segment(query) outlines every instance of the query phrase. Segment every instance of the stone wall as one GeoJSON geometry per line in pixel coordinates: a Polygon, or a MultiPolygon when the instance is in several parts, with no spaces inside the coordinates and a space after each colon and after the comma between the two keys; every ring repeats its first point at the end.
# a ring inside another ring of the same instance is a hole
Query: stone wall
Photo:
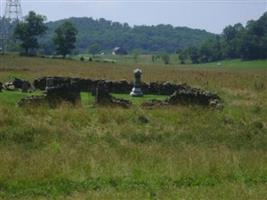
{"type": "Polygon", "coordinates": [[[78,88],[74,85],[69,84],[66,84],[62,85],[58,85],[60,86],[46,88],[45,95],[46,98],[50,106],[54,107],[64,101],[64,102],[68,102],[74,105],[75,104],[79,103],[81,101],[80,92],[79,88],[78,88]]]}
{"type": "Polygon", "coordinates": [[[3,89],[11,91],[17,90],[21,90],[23,92],[29,92],[32,88],[31,83],[25,80],[21,80],[21,79],[16,78],[14,79],[9,81],[5,83],[4,82],[3,89]]]}
{"type": "Polygon", "coordinates": [[[116,98],[112,96],[109,92],[108,88],[105,82],[106,81],[101,81],[103,82],[98,82],[96,89],[95,99],[95,103],[98,105],[118,106],[120,106],[125,108],[129,108],[131,106],[131,102],[127,100],[121,99],[116,98]]]}
{"type": "MultiPolygon", "coordinates": [[[[79,78],[61,77],[41,77],[41,78],[34,80],[33,84],[35,88],[41,90],[45,90],[46,86],[46,78],[50,78],[54,79],[54,85],[55,87],[60,85],[69,84],[74,85],[78,88],[79,88],[81,92],[91,92],[95,95],[95,90],[99,82],[104,82],[109,92],[112,93],[129,94],[131,90],[133,87],[133,83],[125,80],[114,81],[106,80],[83,79],[79,78]]],[[[175,91],[190,88],[188,85],[184,84],[175,84],[168,82],[153,82],[149,83],[142,83],[142,89],[144,93],[144,94],[165,95],[170,95],[174,93],[175,91]]]]}
{"type": "Polygon", "coordinates": [[[74,85],[78,88],[79,88],[81,92],[87,92],[89,91],[94,93],[98,83],[104,81],[110,93],[128,93],[131,89],[133,85],[133,84],[126,81],[127,80],[115,81],[104,80],[84,79],[79,78],[61,77],[42,77],[35,80],[34,80],[33,84],[35,88],[41,90],[45,90],[46,86],[46,82],[47,78],[52,79],[54,79],[54,85],[55,87],[60,85],[69,84],[74,85]]]}
{"type": "Polygon", "coordinates": [[[78,103],[80,103],[81,99],[80,94],[80,89],[76,87],[76,86],[69,83],[64,83],[66,84],[63,84],[51,87],[46,87],[46,89],[43,96],[34,96],[23,98],[18,102],[18,105],[22,107],[32,105],[36,105],[47,104],[51,107],[55,107],[63,102],[66,102],[74,105],[78,103]]]}
{"type": "MultiPolygon", "coordinates": [[[[38,89],[42,90],[46,89],[46,97],[48,100],[48,102],[55,102],[59,99],[73,103],[75,103],[79,95],[80,92],[92,92],[96,97],[96,104],[105,104],[106,101],[109,104],[123,104],[123,100],[116,99],[111,96],[110,93],[114,93],[129,94],[134,84],[126,81],[127,80],[116,81],[102,80],[82,79],[78,78],[58,77],[43,77],[34,81],[34,87],[38,89]],[[49,83],[49,88],[48,85],[48,81],[49,83]]],[[[142,89],[144,94],[163,95],[169,96],[166,100],[162,101],[153,101],[145,102],[143,106],[167,105],[186,104],[209,106],[213,106],[218,107],[222,105],[220,97],[216,94],[211,92],[196,88],[191,87],[185,84],[173,84],[169,82],[152,82],[150,83],[142,83],[142,89]]]]}
{"type": "Polygon", "coordinates": [[[203,90],[194,88],[188,88],[184,89],[176,90],[173,94],[169,96],[164,100],[163,101],[157,100],[153,100],[142,103],[142,107],[151,107],[160,106],[179,105],[177,104],[186,105],[198,105],[211,107],[218,108],[223,108],[223,106],[221,98],[217,95],[208,91],[203,90]]]}

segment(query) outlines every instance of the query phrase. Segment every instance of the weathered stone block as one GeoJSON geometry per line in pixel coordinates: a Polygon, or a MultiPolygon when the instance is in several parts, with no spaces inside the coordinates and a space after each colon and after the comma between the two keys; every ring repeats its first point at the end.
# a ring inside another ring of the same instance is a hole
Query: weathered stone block
{"type": "Polygon", "coordinates": [[[80,92],[80,91],[76,86],[72,85],[66,85],[63,85],[55,87],[47,87],[45,92],[48,102],[51,106],[55,106],[61,103],[62,102],[68,102],[72,104],[76,104],[80,102],[81,101],[80,92]]]}
{"type": "Polygon", "coordinates": [[[20,89],[21,90],[24,92],[28,92],[31,88],[31,83],[25,80],[20,80],[22,79],[14,78],[16,79],[7,82],[3,85],[4,89],[11,91],[18,90],[20,89]]]}

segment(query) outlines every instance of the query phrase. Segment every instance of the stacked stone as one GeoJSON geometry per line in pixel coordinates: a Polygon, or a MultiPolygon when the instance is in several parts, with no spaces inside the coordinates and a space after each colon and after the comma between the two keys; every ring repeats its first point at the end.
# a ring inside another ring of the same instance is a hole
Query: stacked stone
{"type": "MultiPolygon", "coordinates": [[[[120,99],[116,99],[109,94],[112,93],[121,93],[127,94],[133,88],[134,84],[130,83],[125,80],[118,81],[100,80],[82,79],[78,78],[60,77],[44,77],[34,81],[34,87],[42,90],[46,89],[46,96],[52,103],[54,99],[59,99],[73,103],[79,101],[80,95],[78,94],[82,91],[87,92],[91,91],[93,95],[96,95],[96,104],[115,104],[117,103],[122,105],[124,103],[128,106],[129,102],[120,99]],[[47,80],[52,80],[48,85],[47,80]],[[49,87],[47,89],[47,84],[49,87]]],[[[191,87],[185,84],[175,84],[168,82],[153,82],[149,83],[144,83],[140,84],[142,90],[145,94],[166,95],[170,96],[164,101],[153,101],[144,103],[143,105],[165,105],[188,104],[194,104],[208,106],[213,106],[217,107],[222,105],[221,100],[219,96],[213,93],[203,90],[191,87]]]]}
{"type": "Polygon", "coordinates": [[[96,92],[95,103],[99,105],[119,106],[126,108],[129,108],[131,104],[130,101],[125,100],[121,99],[115,98],[109,93],[108,88],[105,82],[103,81],[104,82],[99,82],[97,85],[96,92]]]}
{"type": "Polygon", "coordinates": [[[35,79],[33,83],[34,88],[37,89],[44,91],[46,88],[46,79],[49,77],[40,77],[42,78],[35,79]]]}
{"type": "MultiPolygon", "coordinates": [[[[43,78],[36,79],[33,84],[36,89],[45,90],[46,84],[46,79],[48,78],[52,78],[56,81],[54,81],[54,86],[63,85],[61,84],[70,83],[73,85],[76,85],[80,90],[81,91],[86,92],[91,91],[93,95],[95,95],[95,91],[98,83],[101,82],[105,82],[107,88],[110,93],[114,93],[127,94],[131,91],[134,86],[134,82],[129,82],[126,80],[113,81],[109,80],[102,80],[84,79],[80,78],[60,77],[41,77],[43,78]]],[[[158,82],[144,83],[145,82],[141,83],[141,87],[142,91],[146,94],[165,95],[169,95],[173,94],[174,91],[188,87],[184,84],[175,84],[168,82],[158,82]]]]}
{"type": "Polygon", "coordinates": [[[107,86],[105,83],[106,82],[99,82],[96,88],[95,97],[95,103],[98,104],[103,105],[107,104],[111,104],[112,102],[112,97],[109,93],[107,86]]]}
{"type": "Polygon", "coordinates": [[[164,106],[182,104],[198,105],[214,107],[219,108],[223,108],[223,105],[221,100],[219,96],[218,95],[204,90],[193,88],[185,88],[187,89],[183,89],[177,90],[165,100],[163,101],[157,100],[153,100],[146,102],[144,102],[141,106],[146,107],[164,106]]]}
{"type": "Polygon", "coordinates": [[[81,101],[80,94],[80,90],[77,86],[73,84],[67,79],[62,82],[59,83],[58,79],[51,78],[47,78],[46,83],[46,90],[45,92],[46,98],[50,106],[55,106],[64,101],[64,102],[68,102],[74,104],[76,104],[80,102],[81,101]],[[56,81],[56,85],[55,83],[56,81]]]}
{"type": "Polygon", "coordinates": [[[178,90],[173,93],[170,97],[165,100],[168,104],[174,105],[179,104],[195,104],[207,106],[211,105],[212,102],[220,102],[221,100],[219,96],[215,94],[204,90],[193,88],[187,88],[189,89],[178,90]]]}
{"type": "Polygon", "coordinates": [[[109,92],[114,93],[118,93],[125,94],[129,93],[129,92],[133,86],[133,84],[128,82],[126,81],[128,80],[120,80],[118,81],[105,81],[106,86],[107,85],[109,92]]]}
{"type": "Polygon", "coordinates": [[[39,105],[44,103],[48,103],[50,107],[54,107],[58,105],[63,102],[67,102],[72,104],[76,104],[80,102],[81,101],[80,94],[80,90],[76,85],[71,83],[70,79],[63,79],[55,77],[47,77],[45,81],[45,86],[44,85],[44,80],[42,79],[37,80],[39,81],[35,81],[35,84],[42,88],[45,87],[45,96],[34,96],[21,99],[18,103],[19,106],[35,105],[39,105]]]}
{"type": "Polygon", "coordinates": [[[21,90],[23,92],[29,92],[31,89],[32,88],[31,83],[25,80],[20,80],[22,79],[14,78],[16,79],[6,82],[3,86],[3,88],[6,90],[12,91],[17,90],[21,90]]]}

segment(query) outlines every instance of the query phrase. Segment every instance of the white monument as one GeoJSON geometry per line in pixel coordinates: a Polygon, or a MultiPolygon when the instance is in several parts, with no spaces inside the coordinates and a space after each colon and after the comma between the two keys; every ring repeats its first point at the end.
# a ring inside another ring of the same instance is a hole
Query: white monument
{"type": "Polygon", "coordinates": [[[141,79],[142,71],[140,69],[136,69],[135,71],[134,69],[134,86],[130,94],[130,96],[135,97],[142,97],[143,95],[143,93],[141,87],[142,83],[141,85],[141,79]]]}

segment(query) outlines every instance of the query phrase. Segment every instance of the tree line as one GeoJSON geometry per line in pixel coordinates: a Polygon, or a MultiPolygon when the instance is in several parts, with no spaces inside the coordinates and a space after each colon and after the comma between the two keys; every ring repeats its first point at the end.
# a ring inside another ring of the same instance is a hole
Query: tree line
{"type": "MultiPolygon", "coordinates": [[[[121,47],[131,53],[137,51],[141,53],[151,53],[155,54],[162,53],[175,53],[179,49],[195,46],[200,46],[206,39],[215,37],[215,34],[209,33],[205,30],[193,29],[185,27],[174,27],[171,25],[164,25],[162,24],[154,26],[148,26],[144,25],[140,26],[131,26],[126,23],[113,22],[102,18],[98,19],[89,18],[85,17],[81,18],[76,18],[72,17],[72,18],[50,22],[43,21],[46,28],[45,32],[38,39],[38,53],[48,55],[52,55],[56,50],[56,46],[53,39],[57,28],[66,22],[71,22],[78,32],[76,36],[75,50],[73,48],[73,54],[87,53],[93,51],[111,53],[114,47],[121,47]]],[[[18,51],[18,45],[11,40],[9,47],[9,51],[18,51]]],[[[14,24],[11,24],[10,32],[14,32],[14,24]]],[[[0,30],[2,28],[0,22],[0,30]]]]}
{"type": "MultiPolygon", "coordinates": [[[[257,20],[252,20],[247,22],[246,27],[240,23],[233,25],[227,26],[220,35],[206,34],[198,30],[194,33],[203,34],[198,40],[203,42],[197,42],[198,44],[193,45],[194,43],[181,46],[178,40],[182,41],[176,32],[172,32],[175,28],[169,25],[147,26],[137,26],[132,28],[127,24],[122,24],[105,20],[104,19],[94,20],[90,18],[72,18],[55,22],[45,23],[46,17],[31,11],[22,22],[10,24],[11,29],[14,34],[14,39],[10,43],[10,49],[17,50],[17,43],[20,46],[21,54],[28,55],[35,55],[41,51],[44,54],[55,54],[65,56],[73,52],[80,53],[87,53],[96,54],[108,48],[112,49],[115,46],[125,47],[125,45],[132,49],[133,54],[136,61],[139,53],[151,53],[155,55],[159,55],[166,65],[170,62],[168,54],[175,49],[180,61],[183,64],[187,62],[198,63],[212,62],[227,59],[235,59],[240,58],[245,60],[262,59],[267,59],[267,12],[257,20]],[[133,35],[128,33],[134,32],[138,38],[144,38],[138,42],[135,40],[133,35]],[[148,36],[159,39],[154,43],[148,40],[148,36]],[[148,44],[143,43],[139,46],[143,40],[152,43],[148,44]],[[177,41],[174,43],[171,37],[176,37],[177,41]],[[87,32],[92,37],[89,42],[88,38],[87,32]],[[137,44],[129,44],[126,40],[130,41],[137,44]],[[172,46],[166,40],[166,39],[172,41],[172,46]],[[91,33],[87,28],[93,27],[91,33]],[[170,49],[164,47],[170,45],[170,49]],[[15,42],[17,39],[19,43],[15,42]]],[[[184,34],[188,33],[188,30],[193,31],[193,29],[184,28],[180,28],[179,31],[184,30],[184,34]]],[[[156,60],[156,56],[152,57],[152,61],[156,60]]],[[[188,38],[192,38],[189,33],[188,38]]]]}
{"type": "Polygon", "coordinates": [[[78,32],[75,52],[82,53],[87,53],[89,48],[92,46],[97,46],[106,53],[110,53],[114,47],[120,47],[130,52],[137,50],[142,53],[175,53],[177,49],[181,49],[194,46],[200,46],[206,39],[215,37],[215,34],[209,33],[203,30],[193,29],[185,27],[174,27],[171,25],[164,25],[162,24],[154,26],[140,25],[142,26],[131,26],[126,23],[113,22],[102,18],[98,19],[89,18],[85,17],[81,18],[76,18],[72,17],[72,18],[47,23],[48,31],[41,41],[44,46],[45,53],[49,54],[53,49],[53,43],[49,44],[53,35],[55,28],[66,21],[70,21],[77,28],[78,32]]]}
{"type": "Polygon", "coordinates": [[[199,47],[195,47],[187,48],[178,52],[179,54],[179,58],[182,64],[186,63],[189,59],[193,63],[201,63],[212,62],[221,60],[226,59],[239,59],[248,60],[263,59],[267,59],[267,12],[257,20],[251,20],[247,22],[246,27],[239,23],[232,26],[228,26],[223,30],[222,34],[218,35],[214,38],[207,40],[199,47]]]}
{"type": "MultiPolygon", "coordinates": [[[[12,30],[13,34],[8,40],[14,39],[19,42],[20,52],[21,55],[29,56],[33,56],[37,55],[39,47],[41,47],[39,42],[40,38],[44,36],[47,32],[48,28],[45,23],[46,17],[38,14],[32,11],[27,15],[23,21],[15,22],[9,24],[9,29],[12,30]]],[[[72,23],[66,21],[55,29],[52,39],[51,39],[55,47],[55,52],[57,55],[61,55],[65,58],[69,54],[70,54],[75,47],[76,37],[78,33],[77,29],[76,29],[72,23]]],[[[9,44],[15,46],[17,43],[13,41],[10,41],[9,44]]]]}

